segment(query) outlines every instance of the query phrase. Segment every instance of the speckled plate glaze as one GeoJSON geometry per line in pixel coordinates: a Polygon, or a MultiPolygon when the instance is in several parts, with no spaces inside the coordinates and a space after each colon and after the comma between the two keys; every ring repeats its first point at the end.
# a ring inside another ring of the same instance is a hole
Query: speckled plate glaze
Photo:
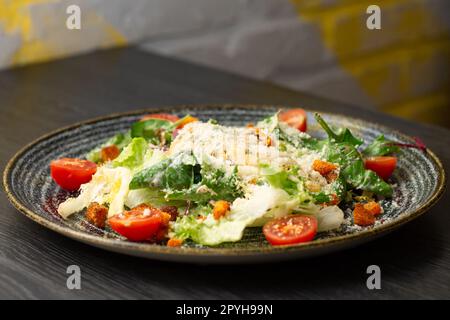
{"type": "MultiPolygon", "coordinates": [[[[124,131],[143,114],[151,112],[171,112],[180,116],[188,113],[204,120],[214,118],[223,124],[237,126],[256,121],[277,111],[281,106],[219,105],[202,105],[200,106],[181,106],[137,111],[112,115],[83,122],[50,133],[36,140],[19,151],[9,162],[4,172],[3,181],[6,192],[13,205],[28,217],[46,227],[66,236],[100,248],[130,255],[162,260],[201,263],[241,263],[271,261],[317,255],[353,246],[370,240],[395,229],[422,214],[434,204],[443,193],[445,182],[445,175],[441,162],[429,149],[426,153],[416,149],[403,150],[392,180],[395,185],[395,193],[393,199],[383,203],[385,213],[374,227],[361,228],[346,224],[340,231],[319,234],[316,240],[309,243],[290,246],[273,247],[267,244],[259,228],[251,228],[246,231],[243,239],[236,243],[230,243],[215,247],[200,247],[190,243],[184,247],[174,248],[153,244],[128,242],[110,230],[99,230],[85,221],[81,212],[66,220],[57,215],[56,207],[71,194],[60,189],[52,180],[49,173],[49,162],[53,159],[64,157],[83,157],[86,152],[117,132],[124,131]]],[[[327,121],[335,125],[347,127],[366,141],[371,141],[382,132],[388,139],[411,144],[411,138],[388,128],[368,122],[339,115],[322,113],[327,121]]],[[[324,134],[315,122],[311,110],[308,114],[309,122],[309,133],[319,137],[324,134]]]]}

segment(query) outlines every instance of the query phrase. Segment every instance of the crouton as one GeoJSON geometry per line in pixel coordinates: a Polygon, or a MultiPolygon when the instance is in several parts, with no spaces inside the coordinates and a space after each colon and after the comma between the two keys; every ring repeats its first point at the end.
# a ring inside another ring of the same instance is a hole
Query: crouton
{"type": "Polygon", "coordinates": [[[337,167],[335,164],[317,159],[313,162],[312,169],[318,172],[323,176],[325,176],[334,170],[338,168],[337,167]]]}
{"type": "Polygon", "coordinates": [[[108,212],[108,208],[95,202],[92,202],[88,207],[86,213],[86,218],[88,222],[94,225],[99,228],[104,229],[107,217],[108,212]]]}
{"type": "Polygon", "coordinates": [[[353,212],[353,219],[355,224],[361,226],[369,226],[374,224],[375,222],[375,216],[364,208],[364,205],[360,203],[356,203],[353,212]]]}
{"type": "Polygon", "coordinates": [[[218,220],[222,217],[226,215],[226,214],[230,209],[230,203],[226,201],[222,200],[218,200],[220,201],[215,202],[213,210],[213,214],[215,219],[218,220]]]}
{"type": "Polygon", "coordinates": [[[119,148],[115,145],[111,145],[101,149],[101,156],[102,162],[107,162],[113,160],[119,156],[120,152],[119,148]]]}
{"type": "Polygon", "coordinates": [[[178,247],[182,245],[183,241],[184,240],[173,238],[171,239],[169,239],[168,243],[167,241],[167,246],[172,247],[178,247]]]}
{"type": "Polygon", "coordinates": [[[365,210],[372,214],[372,215],[377,216],[381,214],[382,213],[382,209],[379,203],[378,203],[374,201],[369,201],[371,202],[366,203],[363,205],[365,210]]]}

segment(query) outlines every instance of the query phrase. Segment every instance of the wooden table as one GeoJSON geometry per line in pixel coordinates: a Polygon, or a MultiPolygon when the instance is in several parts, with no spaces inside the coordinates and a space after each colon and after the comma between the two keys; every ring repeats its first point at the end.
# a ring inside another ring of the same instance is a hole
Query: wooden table
{"type": "MultiPolygon", "coordinates": [[[[0,193],[0,298],[82,298],[223,299],[246,298],[253,299],[376,298],[450,298],[450,199],[448,189],[440,202],[428,213],[390,235],[357,248],[312,259],[262,265],[222,266],[188,265],[145,260],[103,251],[74,241],[46,229],[23,216],[8,203],[4,193],[0,193]],[[68,290],[66,286],[66,267],[73,264],[80,265],[82,273],[82,290],[68,290]],[[366,268],[373,263],[381,267],[382,289],[371,291],[366,288],[366,268]]],[[[96,116],[145,107],[180,104],[239,103],[282,104],[342,113],[381,123],[409,134],[419,136],[437,153],[444,163],[446,170],[450,173],[450,131],[442,128],[414,123],[371,111],[322,99],[269,84],[146,53],[134,48],[110,50],[58,61],[0,72],[0,165],[2,171],[8,159],[24,144],[53,129],[96,116]]]]}

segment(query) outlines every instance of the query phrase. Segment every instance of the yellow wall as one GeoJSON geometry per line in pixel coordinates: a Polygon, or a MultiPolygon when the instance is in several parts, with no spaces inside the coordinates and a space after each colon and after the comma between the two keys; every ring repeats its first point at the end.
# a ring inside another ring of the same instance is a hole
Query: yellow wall
{"type": "Polygon", "coordinates": [[[292,0],[301,18],[319,26],[325,45],[336,57],[340,65],[354,77],[379,108],[388,112],[407,117],[446,123],[450,109],[449,77],[450,45],[448,30],[436,16],[436,12],[431,11],[427,5],[427,1],[401,0],[370,1],[352,0],[336,1],[336,5],[327,5],[325,1],[315,0],[292,0]],[[366,9],[371,4],[378,4],[381,9],[381,30],[370,30],[365,27],[366,9]]]}
{"type": "MultiPolygon", "coordinates": [[[[65,28],[66,10],[67,6],[75,1],[45,0],[0,0],[0,37],[8,37],[13,40],[9,41],[18,43],[9,57],[8,65],[20,65],[35,62],[39,62],[69,55],[75,53],[85,51],[92,48],[92,43],[87,47],[86,35],[90,33],[94,37],[98,47],[122,45],[126,43],[126,38],[94,10],[89,8],[83,11],[83,26],[86,32],[69,31],[65,28]],[[55,32],[40,31],[46,25],[55,32]],[[38,10],[43,7],[46,10],[38,10]]],[[[0,51],[5,49],[0,47],[0,51]]]]}

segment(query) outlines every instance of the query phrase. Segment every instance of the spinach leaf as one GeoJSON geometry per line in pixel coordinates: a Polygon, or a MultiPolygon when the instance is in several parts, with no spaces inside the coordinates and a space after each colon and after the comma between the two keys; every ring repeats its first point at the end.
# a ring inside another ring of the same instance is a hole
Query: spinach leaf
{"type": "Polygon", "coordinates": [[[201,169],[200,174],[200,181],[192,185],[189,189],[179,190],[173,190],[167,194],[167,199],[172,200],[189,200],[198,203],[207,203],[211,200],[226,200],[230,202],[244,194],[238,178],[236,169],[231,175],[227,175],[223,170],[213,168],[204,164],[201,169]]]}
{"type": "Polygon", "coordinates": [[[167,200],[190,200],[199,203],[206,203],[211,200],[227,200],[231,201],[243,194],[237,174],[237,168],[232,174],[228,175],[222,170],[214,168],[206,164],[200,165],[192,154],[185,153],[181,153],[171,158],[165,159],[155,165],[145,169],[135,174],[130,184],[130,189],[151,188],[156,188],[163,191],[167,200]]]}
{"type": "Polygon", "coordinates": [[[393,142],[385,139],[384,135],[380,135],[370,144],[362,151],[362,154],[367,157],[376,156],[382,156],[398,152],[400,150],[399,146],[393,144],[393,142]]]}
{"type": "Polygon", "coordinates": [[[172,158],[167,158],[152,166],[144,169],[135,174],[130,184],[130,189],[150,188],[167,189],[165,190],[180,189],[188,189],[193,185],[196,172],[199,172],[200,167],[193,155],[185,153],[181,153],[172,158]]]}

